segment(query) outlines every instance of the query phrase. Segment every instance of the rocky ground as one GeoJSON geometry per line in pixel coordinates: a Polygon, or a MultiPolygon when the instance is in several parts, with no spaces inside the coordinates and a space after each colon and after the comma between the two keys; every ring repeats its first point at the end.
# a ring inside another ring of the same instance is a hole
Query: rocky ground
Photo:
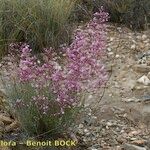
{"type": "Polygon", "coordinates": [[[94,150],[122,150],[120,149],[129,150],[150,150],[150,30],[143,32],[134,32],[125,27],[120,27],[113,25],[108,25],[108,41],[107,52],[108,56],[107,61],[107,67],[109,74],[109,79],[105,88],[100,91],[101,95],[99,94],[95,97],[90,96],[87,100],[87,113],[85,113],[84,120],[78,126],[78,130],[77,132],[80,136],[84,144],[89,146],[85,149],[94,150]]]}
{"type": "MultiPolygon", "coordinates": [[[[141,32],[134,32],[125,27],[116,25],[108,25],[108,33],[107,58],[106,62],[109,75],[109,79],[105,87],[98,92],[96,96],[89,95],[86,101],[85,110],[79,123],[75,127],[75,133],[80,148],[76,149],[89,150],[150,150],[150,30],[145,31],[141,32]]],[[[1,130],[8,132],[18,127],[16,121],[11,118],[10,115],[5,112],[1,111],[0,118],[0,122],[1,130]]],[[[2,99],[4,98],[0,98],[2,104],[2,99]]]]}

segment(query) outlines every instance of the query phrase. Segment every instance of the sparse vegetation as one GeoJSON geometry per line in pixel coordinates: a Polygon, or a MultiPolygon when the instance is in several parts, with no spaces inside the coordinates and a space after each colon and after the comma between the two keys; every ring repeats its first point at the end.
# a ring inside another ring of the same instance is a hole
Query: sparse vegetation
{"type": "Polygon", "coordinates": [[[110,15],[111,16],[110,19],[111,22],[122,23],[134,30],[140,30],[147,29],[149,25],[150,21],[150,1],[148,0],[92,0],[90,1],[86,0],[82,0],[82,4],[81,2],[80,7],[81,8],[82,12],[81,14],[79,10],[78,12],[79,20],[84,20],[85,18],[83,14],[85,14],[87,11],[89,15],[90,14],[94,11],[95,13],[102,5],[110,15]]]}
{"type": "Polygon", "coordinates": [[[35,55],[32,55],[32,51],[28,44],[11,44],[11,49],[10,58],[4,64],[1,69],[6,71],[5,88],[11,107],[14,111],[18,117],[23,129],[28,136],[37,136],[41,134],[48,133],[51,135],[61,133],[65,131],[70,125],[72,121],[75,116],[77,110],[84,104],[82,96],[84,92],[93,92],[100,88],[104,84],[107,79],[107,74],[104,65],[98,60],[103,56],[106,44],[106,36],[105,32],[106,28],[105,23],[108,19],[108,14],[102,10],[94,14],[94,18],[86,25],[84,29],[80,28],[77,29],[74,34],[74,38],[72,42],[68,47],[64,47],[66,56],[64,64],[59,64],[57,61],[57,55],[54,54],[54,50],[52,48],[44,50],[43,58],[39,60],[35,55]]]}
{"type": "Polygon", "coordinates": [[[68,26],[68,20],[77,2],[77,0],[42,0],[44,1],[38,0],[0,0],[0,55],[5,54],[7,53],[7,49],[10,43],[15,42],[25,42],[29,44],[32,48],[34,52],[40,51],[42,49],[46,47],[53,47],[58,48],[60,44],[67,43],[69,43],[70,39],[70,30],[71,26],[68,26]]]}

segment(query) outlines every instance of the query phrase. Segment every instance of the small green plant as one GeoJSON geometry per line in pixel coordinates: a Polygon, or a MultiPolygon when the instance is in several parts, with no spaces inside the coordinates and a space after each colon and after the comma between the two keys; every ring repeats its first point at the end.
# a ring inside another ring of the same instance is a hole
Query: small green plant
{"type": "Polygon", "coordinates": [[[70,27],[68,27],[68,21],[69,17],[73,10],[77,2],[77,0],[0,0],[0,43],[1,49],[0,47],[0,52],[4,51],[3,53],[7,52],[8,45],[13,42],[25,42],[29,44],[35,52],[36,51],[43,49],[42,48],[51,46],[56,48],[57,47],[61,44],[70,42],[70,27]]]}

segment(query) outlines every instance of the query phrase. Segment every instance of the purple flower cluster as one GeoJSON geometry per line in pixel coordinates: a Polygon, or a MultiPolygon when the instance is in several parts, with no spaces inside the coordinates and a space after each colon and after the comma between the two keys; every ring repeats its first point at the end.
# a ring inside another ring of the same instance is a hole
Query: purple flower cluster
{"type": "Polygon", "coordinates": [[[77,96],[76,98],[77,93],[80,93],[86,91],[93,91],[93,92],[103,85],[107,79],[107,75],[104,66],[100,61],[104,53],[104,51],[106,47],[106,31],[105,33],[106,25],[103,23],[106,22],[108,18],[108,13],[104,13],[101,9],[100,12],[95,14],[93,20],[92,20],[83,28],[79,28],[76,30],[72,44],[67,48],[66,49],[66,56],[67,62],[65,68],[62,70],[57,70],[53,74],[52,78],[53,82],[53,86],[55,91],[57,95],[57,100],[62,103],[64,107],[64,103],[71,104],[77,100],[77,96]]]}
{"type": "Polygon", "coordinates": [[[31,50],[27,44],[23,44],[21,47],[20,59],[17,71],[18,71],[19,83],[29,84],[36,90],[35,95],[31,96],[31,101],[33,101],[38,109],[44,114],[46,114],[50,108],[51,102],[54,101],[58,103],[61,113],[64,113],[64,109],[67,107],[73,106],[79,99],[78,95],[86,91],[91,91],[93,92],[103,85],[107,79],[107,75],[104,66],[101,61],[101,60],[104,55],[104,51],[106,47],[106,31],[105,33],[106,26],[104,22],[108,20],[108,14],[102,10],[94,15],[93,19],[84,27],[80,27],[76,30],[74,34],[74,38],[70,46],[64,48],[66,57],[65,62],[62,66],[56,60],[52,48],[49,49],[45,49],[42,62],[35,57],[31,54],[31,50]],[[50,93],[52,96],[49,97],[50,93]]]}

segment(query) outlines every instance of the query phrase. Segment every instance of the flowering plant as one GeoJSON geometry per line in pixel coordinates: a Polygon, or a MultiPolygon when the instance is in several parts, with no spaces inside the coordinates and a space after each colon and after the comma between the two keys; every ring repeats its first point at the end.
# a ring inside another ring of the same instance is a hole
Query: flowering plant
{"type": "Polygon", "coordinates": [[[105,28],[106,30],[105,20],[106,22],[109,15],[102,10],[99,12],[94,14],[93,18],[85,27],[77,29],[74,34],[74,39],[69,47],[63,47],[65,54],[65,62],[61,64],[58,63],[56,55],[53,51],[52,48],[46,49],[44,51],[42,59],[38,59],[36,56],[32,55],[32,51],[29,46],[30,45],[24,44],[19,45],[15,44],[11,44],[11,57],[14,58],[15,62],[16,54],[13,56],[17,46],[19,62],[16,63],[12,62],[11,65],[17,66],[8,71],[8,77],[11,77],[11,84],[6,88],[6,92],[10,99],[10,101],[16,112],[21,122],[24,129],[31,135],[37,135],[44,132],[51,131],[49,132],[55,131],[56,132],[61,128],[66,127],[70,122],[75,111],[79,107],[79,103],[81,99],[81,95],[88,91],[94,92],[100,87],[104,84],[107,79],[107,75],[104,66],[100,61],[104,53],[106,41],[106,35],[105,28]]]}

